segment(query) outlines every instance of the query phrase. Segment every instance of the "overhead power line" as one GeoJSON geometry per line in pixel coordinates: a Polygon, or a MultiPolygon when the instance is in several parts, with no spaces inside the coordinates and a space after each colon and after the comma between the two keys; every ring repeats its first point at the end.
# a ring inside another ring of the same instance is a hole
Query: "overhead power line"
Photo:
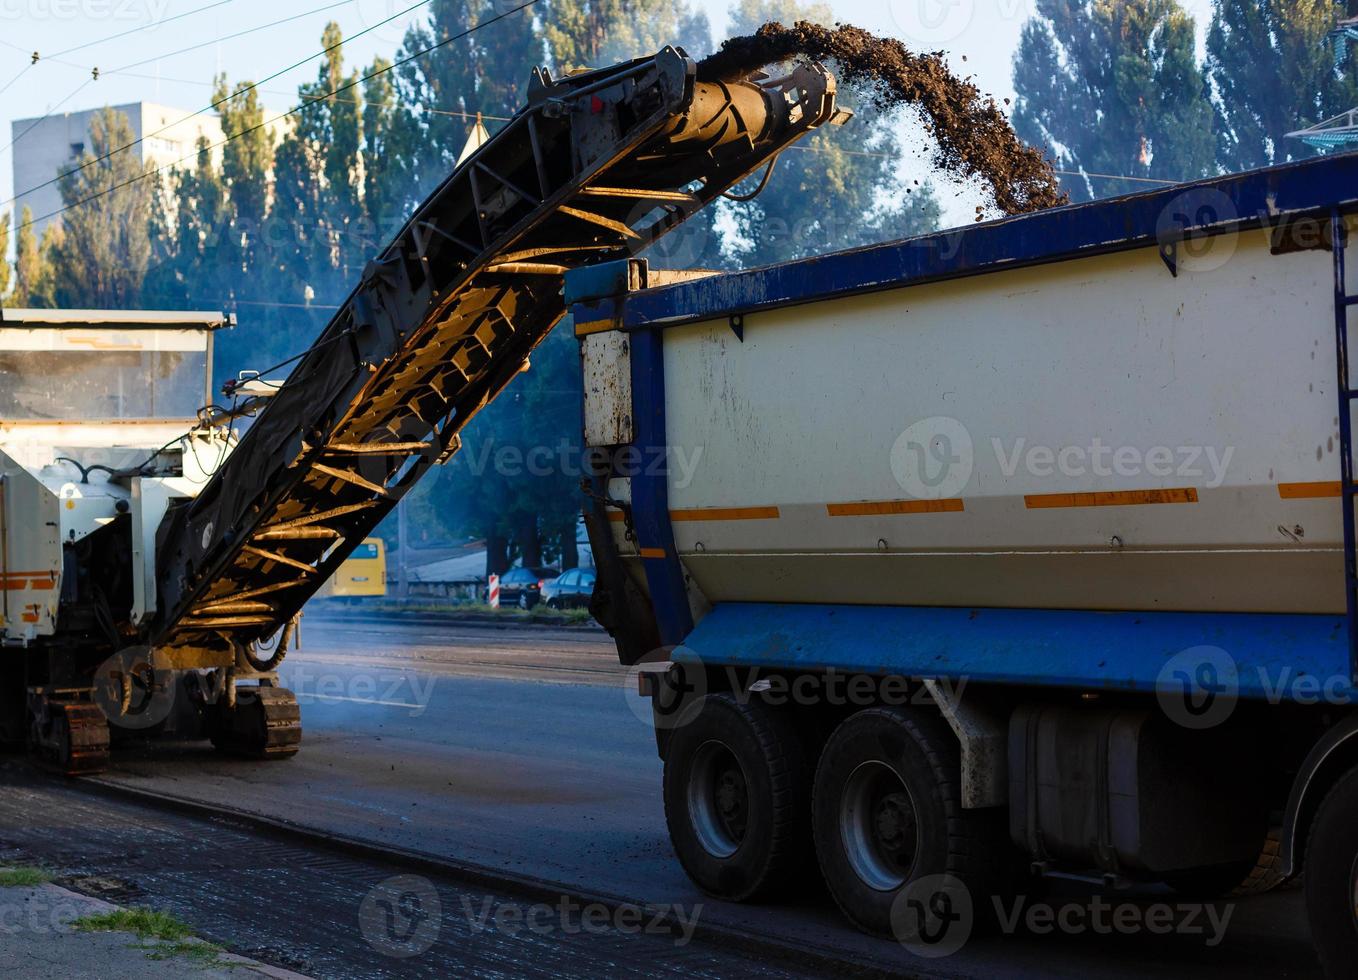
{"type": "Polygon", "coordinates": [[[357,0],[339,0],[328,4],[267,23],[201,42],[170,52],[153,56],[106,72],[108,75],[121,74],[128,70],[228,41],[233,40],[286,23],[304,18],[342,6],[350,5],[357,0]]]}
{"type": "MultiPolygon", "coordinates": [[[[71,170],[18,193],[1,203],[0,207],[14,203],[21,197],[57,183],[65,176],[79,172],[107,160],[120,153],[125,152],[198,116],[214,110],[231,99],[256,89],[262,85],[333,51],[347,41],[352,41],[381,27],[431,2],[431,0],[418,0],[414,4],[344,39],[265,77],[258,82],[250,83],[238,90],[155,131],[141,136],[98,157],[82,162],[71,170]]],[[[493,23],[498,17],[483,23],[493,23]]]]}
{"type": "MultiPolygon", "coordinates": [[[[216,0],[216,2],[166,18],[137,26],[110,36],[99,38],[61,50],[46,58],[53,60],[58,59],[65,55],[111,41],[119,39],[229,3],[235,0],[216,0]]],[[[35,49],[29,56],[30,60],[22,69],[0,88],[0,94],[4,93],[23,76],[31,68],[44,58],[35,49]]],[[[13,145],[41,122],[52,115],[59,107],[69,101],[77,93],[73,92],[12,141],[9,146],[13,145]]],[[[6,46],[28,55],[28,51],[13,42],[3,41],[6,46]]],[[[98,71],[92,67],[87,69],[91,74],[91,80],[97,79],[98,71]]],[[[57,62],[70,65],[70,62],[57,62]]],[[[76,92],[84,88],[83,84],[76,92]]]]}
{"type": "Polygon", "coordinates": [[[0,156],[9,150],[32,131],[48,119],[83,90],[99,78],[96,70],[86,79],[66,96],[54,105],[50,107],[44,115],[35,120],[20,133],[12,138],[0,151],[0,156]]]}
{"type": "MultiPolygon", "coordinates": [[[[165,54],[156,56],[127,66],[129,68],[136,67],[214,44],[252,34],[291,21],[355,2],[355,0],[339,0],[324,6],[262,25],[165,54]]],[[[88,69],[90,77],[57,104],[49,108],[45,114],[37,119],[16,136],[0,151],[0,155],[11,148],[36,128],[56,113],[61,107],[69,102],[92,81],[98,80],[101,74],[99,67],[93,66],[88,69]]],[[[106,75],[119,73],[124,69],[116,69],[101,73],[106,75]]],[[[34,59],[29,65],[38,63],[37,52],[35,52],[34,59]]],[[[138,30],[144,30],[149,25],[142,25],[138,30]]],[[[62,64],[72,64],[64,61],[58,61],[62,64]]],[[[101,43],[97,41],[89,44],[101,43]]],[[[232,0],[223,0],[224,3],[232,0]]],[[[135,32],[131,31],[124,34],[135,32]]]]}
{"type": "Polygon", "coordinates": [[[170,17],[164,18],[126,30],[122,32],[73,46],[43,57],[48,58],[56,58],[148,30],[233,2],[235,0],[215,0],[217,1],[170,17]]]}
{"type": "MultiPolygon", "coordinates": [[[[410,63],[430,53],[533,6],[541,0],[525,0],[525,2],[459,33],[450,36],[376,71],[354,79],[330,91],[307,99],[301,104],[272,118],[245,129],[209,146],[209,150],[220,148],[228,143],[268,127],[311,106],[325,102],[334,96],[354,88],[372,79],[410,63]]],[[[145,172],[76,202],[29,220],[18,227],[16,231],[57,216],[75,208],[92,202],[133,184],[165,172],[189,160],[197,158],[200,150],[172,162],[145,172]]],[[[91,161],[79,169],[98,161],[91,161]]],[[[4,203],[12,203],[13,199],[4,203]]]]}
{"type": "MultiPolygon", "coordinates": [[[[471,112],[442,109],[416,102],[382,102],[364,99],[331,98],[330,101],[359,106],[369,105],[390,108],[404,108],[415,109],[435,115],[457,118],[470,119],[481,118],[486,121],[499,122],[508,122],[512,117],[483,112],[471,112]]],[[[127,77],[212,88],[216,83],[193,79],[188,79],[159,75],[125,73],[127,77]]],[[[296,92],[277,89],[266,89],[260,88],[255,90],[262,94],[282,96],[288,98],[296,97],[296,92]]]]}

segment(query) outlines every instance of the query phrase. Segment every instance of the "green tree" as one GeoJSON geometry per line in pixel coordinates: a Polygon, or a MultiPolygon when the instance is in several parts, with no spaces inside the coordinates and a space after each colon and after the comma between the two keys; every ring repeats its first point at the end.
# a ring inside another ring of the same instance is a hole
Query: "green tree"
{"type": "Polygon", "coordinates": [[[677,44],[696,57],[704,55],[711,46],[710,29],[706,15],[685,0],[548,0],[542,17],[544,37],[552,64],[560,73],[579,68],[598,67],[654,53],[666,45],[677,44]]]}
{"type": "Polygon", "coordinates": [[[428,22],[409,29],[397,59],[415,58],[397,69],[396,96],[408,108],[393,118],[391,139],[398,145],[394,163],[397,177],[411,205],[420,200],[448,175],[465,144],[470,126],[480,114],[493,132],[525,102],[526,88],[532,69],[543,61],[543,47],[529,11],[514,13],[480,29],[475,29],[507,9],[497,0],[433,0],[428,22]],[[414,55],[450,38],[458,38],[420,56],[414,55]]]}
{"type": "Polygon", "coordinates": [[[8,255],[12,214],[6,213],[0,220],[0,303],[8,297],[11,283],[11,270],[8,260],[8,255]]]}
{"type": "MultiPolygon", "coordinates": [[[[231,275],[231,264],[220,255],[230,235],[223,231],[230,221],[228,192],[219,170],[215,167],[207,140],[200,137],[194,169],[173,170],[157,183],[150,234],[152,257],[144,291],[152,302],[166,307],[193,308],[226,304],[231,295],[232,285],[243,277],[231,275]]],[[[235,252],[229,243],[224,249],[235,252]]]]}
{"type": "Polygon", "coordinates": [[[53,245],[60,236],[59,225],[52,223],[45,229],[41,243],[35,232],[31,209],[26,205],[21,211],[16,239],[15,287],[13,302],[16,307],[35,308],[52,308],[55,304],[55,291],[54,276],[50,257],[53,245]]]}
{"type": "Polygon", "coordinates": [[[377,57],[365,73],[367,80],[363,88],[363,239],[370,252],[374,252],[395,236],[409,209],[414,183],[409,164],[419,139],[418,127],[410,110],[397,102],[396,78],[388,60],[377,57]]]}
{"type": "Polygon", "coordinates": [[[1337,67],[1333,49],[1324,37],[1344,13],[1344,6],[1328,0],[1217,0],[1207,39],[1207,72],[1218,96],[1216,115],[1218,161],[1228,172],[1254,168],[1312,155],[1315,151],[1285,134],[1338,114],[1358,104],[1358,79],[1348,69],[1351,63],[1346,53],[1337,67]]]}
{"type": "MultiPolygon", "coordinates": [[[[1204,75],[1196,63],[1193,22],[1176,0],[1037,0],[1037,15],[1024,24],[1013,72],[1017,100],[1012,120],[1020,137],[1044,149],[1060,168],[1089,175],[1100,174],[1182,181],[1214,173],[1213,112],[1204,75]]],[[[1062,179],[1074,200],[1145,190],[1144,183],[1080,176],[1062,179]]]]}
{"type": "Polygon", "coordinates": [[[223,146],[220,179],[225,191],[222,217],[226,231],[222,261],[228,281],[223,284],[232,296],[240,285],[250,283],[250,273],[261,266],[268,243],[266,228],[269,195],[268,176],[274,165],[274,139],[266,123],[256,88],[248,83],[238,83],[228,96],[227,76],[223,75],[216,80],[214,96],[223,133],[230,141],[223,146]]]}
{"type": "Polygon", "coordinates": [[[134,135],[126,116],[107,107],[90,118],[90,151],[79,158],[83,168],[63,173],[59,184],[65,208],[62,218],[62,235],[50,241],[56,303],[62,307],[120,309],[140,307],[142,286],[150,257],[150,211],[154,187],[145,178],[150,171],[133,154],[110,152],[133,141],[134,135]]]}

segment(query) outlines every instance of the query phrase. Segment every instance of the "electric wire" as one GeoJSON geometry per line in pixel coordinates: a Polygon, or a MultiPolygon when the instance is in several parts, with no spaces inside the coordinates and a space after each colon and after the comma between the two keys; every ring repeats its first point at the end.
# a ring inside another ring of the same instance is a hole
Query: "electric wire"
{"type": "MultiPolygon", "coordinates": [[[[371,32],[433,1],[431,0],[418,0],[414,4],[344,39],[265,77],[258,82],[250,83],[220,99],[215,100],[209,105],[195,111],[151,133],[145,134],[96,158],[84,162],[65,174],[77,173],[109,159],[167,131],[198,116],[216,109],[227,101],[256,89],[265,83],[277,78],[335,50],[343,43],[350,42],[371,32]]],[[[58,176],[20,192],[0,203],[0,207],[12,204],[20,198],[56,183],[63,178],[58,176]]],[[[478,25],[474,30],[500,19],[498,17],[478,25]]],[[[247,134],[242,132],[231,138],[247,134]]],[[[175,163],[183,162],[182,159],[175,163]]]]}
{"type": "MultiPolygon", "coordinates": [[[[220,148],[228,143],[270,126],[311,106],[325,102],[331,97],[354,88],[374,78],[410,63],[432,52],[537,4],[541,0],[524,0],[526,1],[494,17],[446,38],[374,72],[355,78],[331,91],[307,98],[301,104],[274,117],[247,128],[207,147],[208,150],[220,148]]],[[[60,215],[68,211],[92,202],[140,181],[159,175],[189,160],[198,158],[200,150],[167,164],[151,169],[80,200],[34,218],[18,227],[16,231],[60,215]]],[[[90,160],[79,169],[92,165],[97,160],[90,160]]],[[[13,203],[13,198],[3,203],[13,203]]],[[[421,5],[430,1],[421,0],[421,5]]]]}

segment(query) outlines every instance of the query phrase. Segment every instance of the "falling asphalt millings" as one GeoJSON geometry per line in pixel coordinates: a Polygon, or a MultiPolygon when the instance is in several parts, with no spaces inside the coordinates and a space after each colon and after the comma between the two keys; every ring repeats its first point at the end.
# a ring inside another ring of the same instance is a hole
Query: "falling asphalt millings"
{"type": "Polygon", "coordinates": [[[837,63],[843,83],[863,91],[875,108],[882,110],[914,106],[935,143],[932,162],[936,168],[959,180],[980,180],[988,184],[998,208],[1010,216],[1068,203],[1047,158],[1018,138],[1001,109],[968,80],[960,79],[950,71],[939,52],[914,53],[898,40],[878,37],[856,26],[839,24],[833,29],[803,21],[790,28],[775,22],[765,24],[754,34],[725,41],[720,50],[699,63],[699,77],[731,80],[758,68],[804,56],[837,63]]]}

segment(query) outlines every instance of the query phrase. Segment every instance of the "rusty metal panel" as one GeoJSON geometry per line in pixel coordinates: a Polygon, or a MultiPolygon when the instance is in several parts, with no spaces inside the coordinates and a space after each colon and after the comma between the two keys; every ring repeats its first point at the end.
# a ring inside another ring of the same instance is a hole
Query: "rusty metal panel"
{"type": "Polygon", "coordinates": [[[630,345],[627,336],[620,331],[608,331],[583,338],[581,348],[584,395],[584,431],[586,446],[603,447],[627,444],[633,442],[632,395],[630,345]]]}

